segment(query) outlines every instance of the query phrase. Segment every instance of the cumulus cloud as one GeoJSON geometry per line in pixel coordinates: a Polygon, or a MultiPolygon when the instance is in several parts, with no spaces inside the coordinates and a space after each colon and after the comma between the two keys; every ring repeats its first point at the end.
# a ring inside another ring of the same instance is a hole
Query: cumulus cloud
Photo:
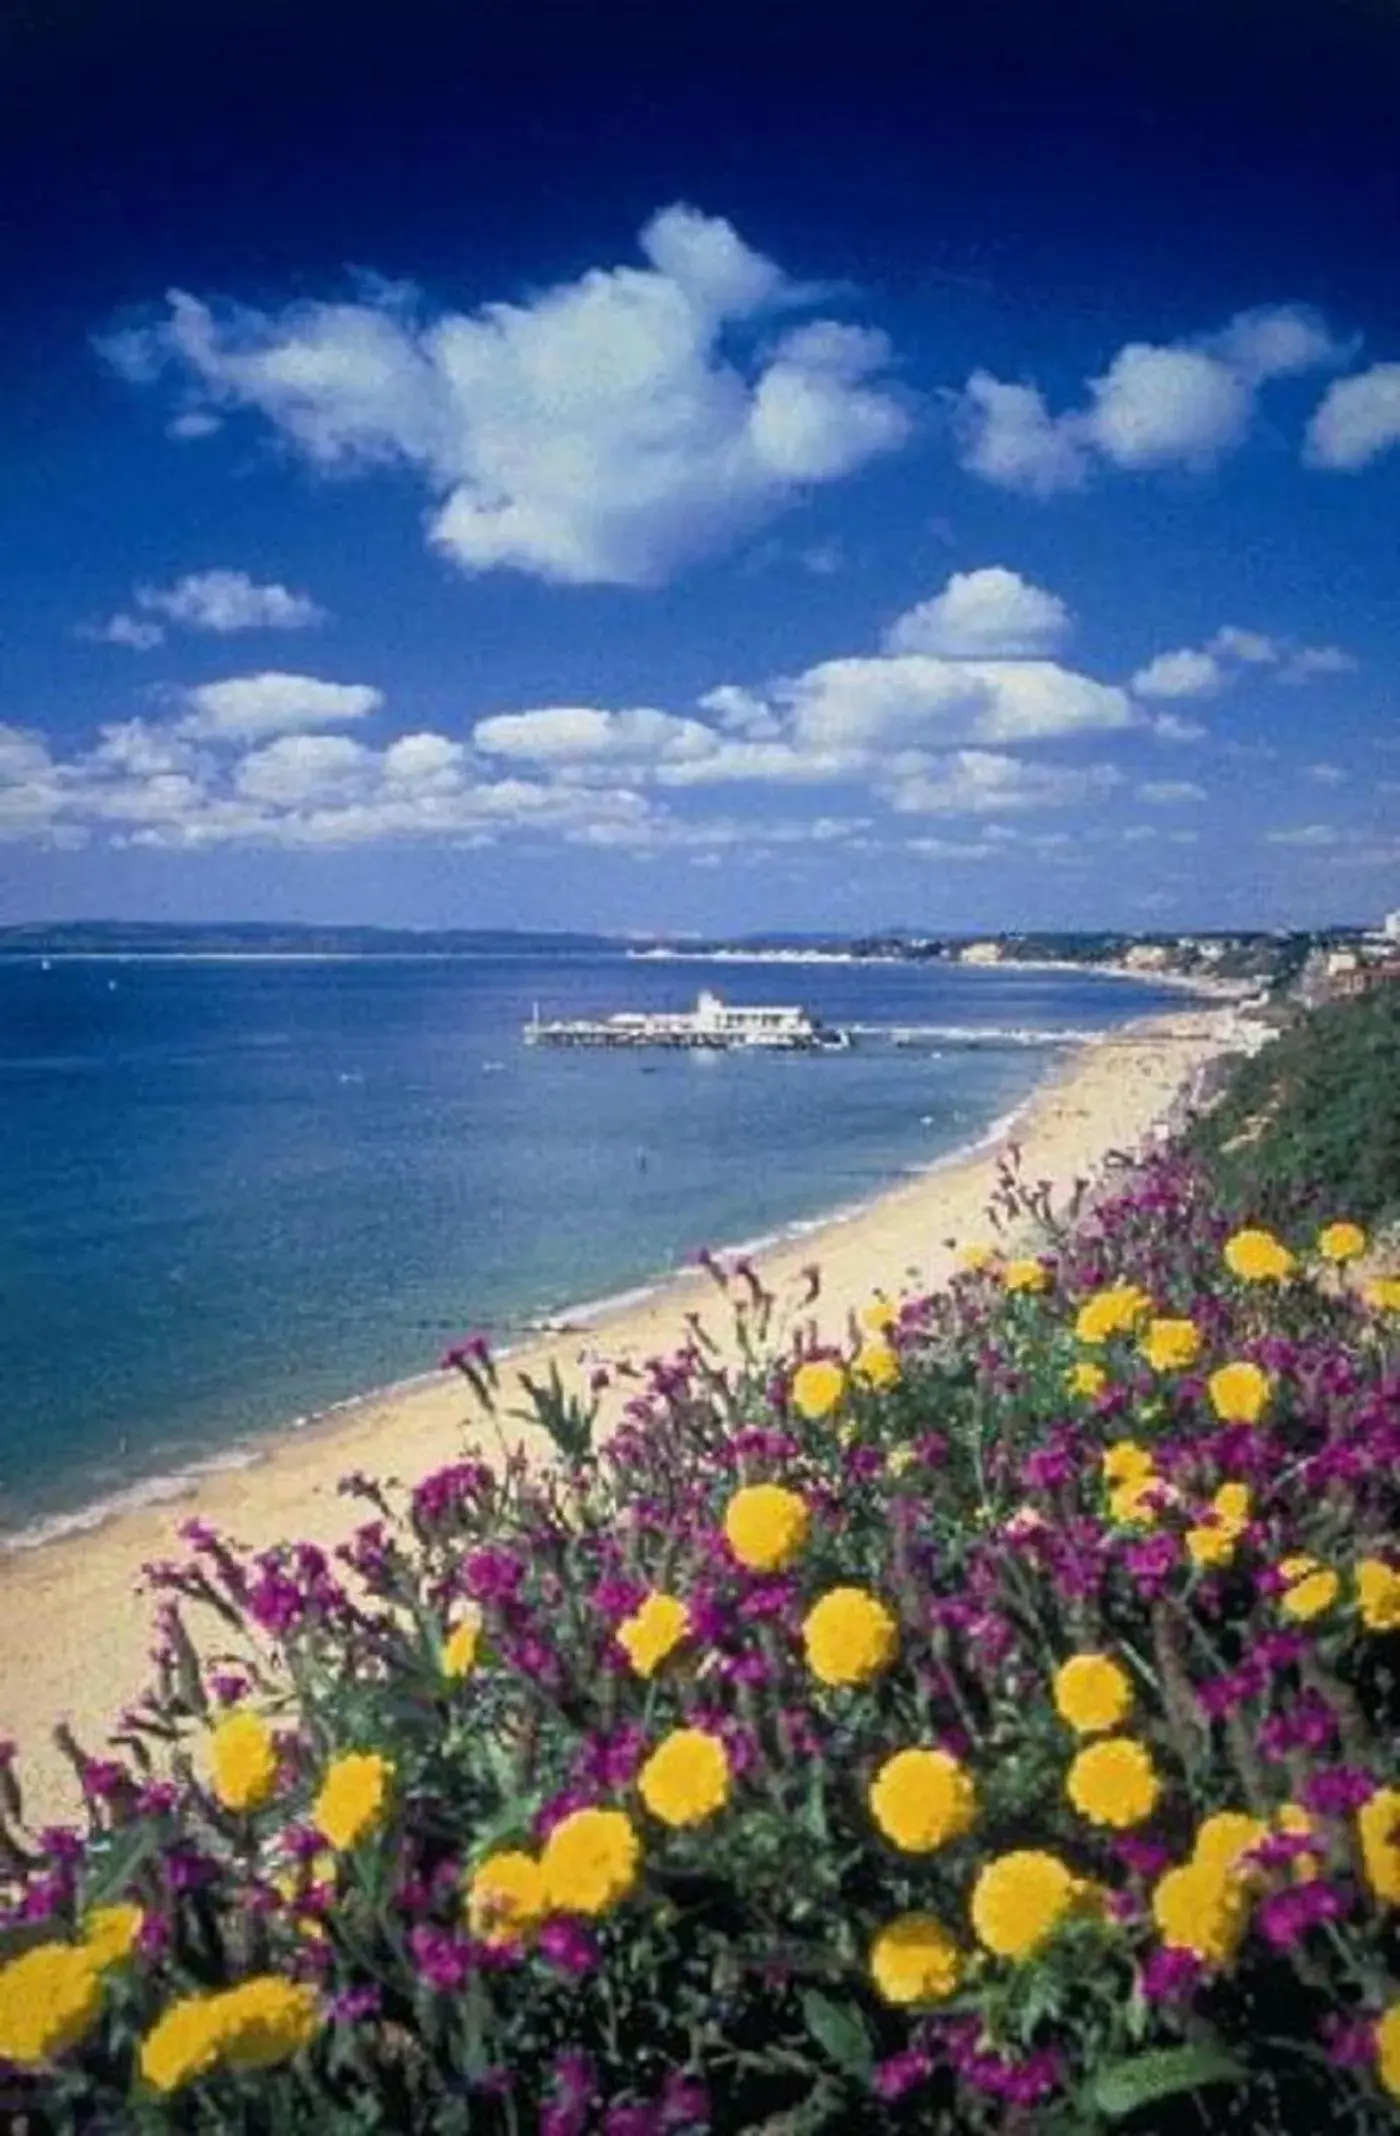
{"type": "Polygon", "coordinates": [[[1207,651],[1246,664],[1265,665],[1275,663],[1280,657],[1280,650],[1272,638],[1265,634],[1231,625],[1225,625],[1220,627],[1208,642],[1207,651]]]}
{"type": "Polygon", "coordinates": [[[1167,344],[1131,342],[1117,352],[1103,373],[1086,381],[1087,398],[1080,407],[1052,414],[1041,390],[1032,383],[1000,380],[983,368],[953,397],[955,441],[962,466],[1005,488],[1041,497],[1081,488],[1097,465],[1144,473],[1175,468],[1197,473],[1208,471],[1244,441],[1254,422],[1259,391],[1270,379],[1345,361],[1350,351],[1334,340],[1322,317],[1301,305],[1284,305],[1240,313],[1218,333],[1167,344]]]}
{"type": "Polygon", "coordinates": [[[1302,647],[1289,654],[1279,672],[1279,680],[1291,683],[1305,682],[1319,676],[1351,674],[1358,670],[1359,663],[1354,656],[1336,645],[1316,647],[1302,647]]]}
{"type": "Polygon", "coordinates": [[[1212,695],[1224,685],[1225,676],[1215,657],[1209,652],[1186,648],[1157,655],[1131,678],[1131,689],[1140,696],[1173,700],[1212,695]]]}
{"type": "Polygon", "coordinates": [[[325,612],[306,595],[295,593],[279,583],[258,584],[244,571],[223,568],[187,574],[167,588],[140,586],[134,590],[135,614],[121,610],[100,625],[83,627],[81,635],[139,650],[149,650],[165,642],[167,624],[222,634],[261,628],[305,628],[325,621],[325,612]]]}
{"type": "Polygon", "coordinates": [[[1356,471],[1365,467],[1400,442],[1400,362],[1378,363],[1365,371],[1332,383],[1308,424],[1304,445],[1304,464],[1315,468],[1336,471],[1356,471]]]}
{"type": "Polygon", "coordinates": [[[428,539],[467,572],[509,568],[559,583],[656,586],[687,562],[751,531],[813,487],[837,480],[905,441],[910,417],[884,380],[891,352],[883,334],[830,319],[810,320],[758,349],[759,328],[820,295],[753,250],[726,221],[675,205],[652,218],[639,237],[645,266],[598,269],[528,299],[431,317],[414,290],[367,280],[357,302],[306,302],[272,313],[171,292],[165,313],[99,342],[106,359],[137,385],[174,376],[195,413],[256,412],[312,464],[349,470],[407,465],[432,494],[428,539]]]}
{"type": "Polygon", "coordinates": [[[1066,806],[1107,794],[1121,783],[1121,775],[1112,765],[1098,764],[1083,767],[1037,763],[999,752],[963,749],[939,757],[912,755],[891,767],[886,793],[891,805],[898,813],[968,815],[1066,806]]]}
{"type": "Polygon", "coordinates": [[[888,652],[964,657],[1042,657],[1059,649],[1071,634],[1072,622],[1065,602],[1005,567],[994,566],[953,574],[941,592],[899,616],[886,633],[885,648],[888,652]]]}
{"type": "Polygon", "coordinates": [[[1303,848],[1328,848],[1338,843],[1341,835],[1335,826],[1325,823],[1312,823],[1304,826],[1272,830],[1264,833],[1265,842],[1303,848]]]}
{"type": "Polygon", "coordinates": [[[1173,805],[1201,801],[1207,799],[1206,790],[1196,782],[1184,780],[1143,781],[1135,789],[1138,798],[1149,803],[1161,805],[1173,805]]]}
{"type": "Polygon", "coordinates": [[[353,722],[378,710],[384,702],[383,692],[369,685],[340,683],[293,673],[269,671],[197,685],[186,693],[189,711],[180,728],[186,735],[211,740],[243,740],[353,722]]]}

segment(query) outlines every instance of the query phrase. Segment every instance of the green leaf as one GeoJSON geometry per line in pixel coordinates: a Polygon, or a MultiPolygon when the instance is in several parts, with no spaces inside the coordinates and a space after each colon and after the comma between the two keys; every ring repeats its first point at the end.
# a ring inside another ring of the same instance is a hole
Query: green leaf
{"type": "Polygon", "coordinates": [[[1240,2063],[1221,2049],[1211,2046],[1185,2046],[1178,2048],[1153,2050],[1108,2064],[1094,2075],[1089,2092],[1098,2110],[1112,2119],[1121,2119],[1145,2105],[1211,2084],[1242,2082],[1247,2072],[1240,2063]]]}
{"type": "Polygon", "coordinates": [[[867,2028],[859,2012],[850,2004],[838,2004],[816,1990],[808,1989],[802,1996],[803,2015],[809,2034],[835,2064],[850,2076],[867,2079],[874,2064],[874,2050],[867,2028]]]}

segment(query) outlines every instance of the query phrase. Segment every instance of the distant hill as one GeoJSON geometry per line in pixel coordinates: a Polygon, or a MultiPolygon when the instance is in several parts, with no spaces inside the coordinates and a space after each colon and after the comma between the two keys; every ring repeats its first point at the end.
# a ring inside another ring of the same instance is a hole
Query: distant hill
{"type": "Polygon", "coordinates": [[[0,955],[70,954],[217,955],[447,955],[518,954],[540,951],[567,954],[621,948],[621,939],[598,934],[551,933],[497,929],[414,930],[364,926],[239,922],[187,925],[154,922],[80,921],[0,926],[0,955]]]}

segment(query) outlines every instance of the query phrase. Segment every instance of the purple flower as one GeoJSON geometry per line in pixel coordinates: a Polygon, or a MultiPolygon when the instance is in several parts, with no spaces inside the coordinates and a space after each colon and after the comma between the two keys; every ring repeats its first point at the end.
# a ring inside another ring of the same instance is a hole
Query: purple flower
{"type": "Polygon", "coordinates": [[[1317,1769],[1304,1781],[1301,1796],[1305,1806],[1321,1815],[1345,1815],[1355,1810],[1368,1800],[1376,1787],[1375,1779],[1363,1770],[1344,1766],[1317,1769]]]}
{"type": "Polygon", "coordinates": [[[1263,1900],[1256,1917],[1261,1932],[1272,1947],[1280,1950],[1292,1947],[1314,1926],[1340,1918],[1346,1911],[1345,1902],[1334,1887],[1319,1878],[1309,1882],[1292,1886],[1263,1900]]]}
{"type": "Polygon", "coordinates": [[[467,1940],[451,1932],[426,1925],[419,1925],[410,1930],[408,1940],[414,1963],[420,1977],[426,1984],[439,1993],[451,1993],[461,1988],[471,1972],[472,1950],[467,1940]]]}
{"type": "Polygon", "coordinates": [[[1167,1947],[1153,1952],[1143,1965],[1140,1978],[1140,1988],[1144,2000],[1150,2002],[1177,2002],[1186,2000],[1193,1994],[1205,1971],[1201,1962],[1192,1952],[1180,1947],[1167,1947]]]}
{"type": "Polygon", "coordinates": [[[355,2024],[378,2014],[382,1998],[379,1990],[371,1985],[340,1991],[328,1999],[327,2008],[331,2021],[345,2024],[355,2024]]]}
{"type": "Polygon", "coordinates": [[[468,1594],[477,1601],[498,1603],[512,1599],[524,1580],[526,1567],[523,1562],[508,1551],[498,1548],[486,1547],[473,1552],[464,1566],[464,1583],[468,1594]]]}
{"type": "Polygon", "coordinates": [[[1113,1840],[1113,1848],[1118,1857],[1131,1872],[1145,1878],[1156,1879],[1167,1867],[1171,1858],[1169,1850],[1160,1843],[1134,1834],[1121,1834],[1113,1840]]]}
{"type": "Polygon", "coordinates": [[[921,2049],[909,2048],[876,2064],[871,2075],[871,2086],[881,2099],[892,2102],[900,2099],[928,2078],[934,2066],[931,2057],[921,2049]]]}
{"type": "Polygon", "coordinates": [[[1332,2013],[1322,2019],[1319,2029],[1329,2060],[1338,2068],[1359,2069],[1372,2067],[1375,2057],[1375,2034],[1374,2019],[1347,2017],[1337,2013],[1332,2013]]]}
{"type": "Polygon", "coordinates": [[[690,2128],[706,2128],[710,2119],[710,2104],[708,2091],[703,2084],[679,2071],[672,2071],[664,2081],[661,2102],[661,2127],[667,2131],[690,2128]]]}
{"type": "Polygon", "coordinates": [[[547,1921],[540,1928],[537,1939],[537,1947],[542,1956],[561,1971],[574,1977],[581,1977],[594,1970],[599,1960],[598,1944],[592,1933],[577,1922],[560,1918],[547,1921]]]}

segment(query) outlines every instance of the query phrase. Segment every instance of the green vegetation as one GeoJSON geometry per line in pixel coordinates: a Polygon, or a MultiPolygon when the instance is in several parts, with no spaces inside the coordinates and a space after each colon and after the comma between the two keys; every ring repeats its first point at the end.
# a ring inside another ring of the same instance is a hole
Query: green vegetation
{"type": "Polygon", "coordinates": [[[1302,1018],[1263,1052],[1237,1066],[1219,1103],[1195,1126],[1189,1140],[1230,1207],[1257,1220],[1280,1223],[1323,1220],[1334,1207],[1344,1207],[1357,1221],[1374,1225],[1400,1217],[1400,988],[1388,987],[1358,1001],[1324,1007],[1302,1018]]]}

